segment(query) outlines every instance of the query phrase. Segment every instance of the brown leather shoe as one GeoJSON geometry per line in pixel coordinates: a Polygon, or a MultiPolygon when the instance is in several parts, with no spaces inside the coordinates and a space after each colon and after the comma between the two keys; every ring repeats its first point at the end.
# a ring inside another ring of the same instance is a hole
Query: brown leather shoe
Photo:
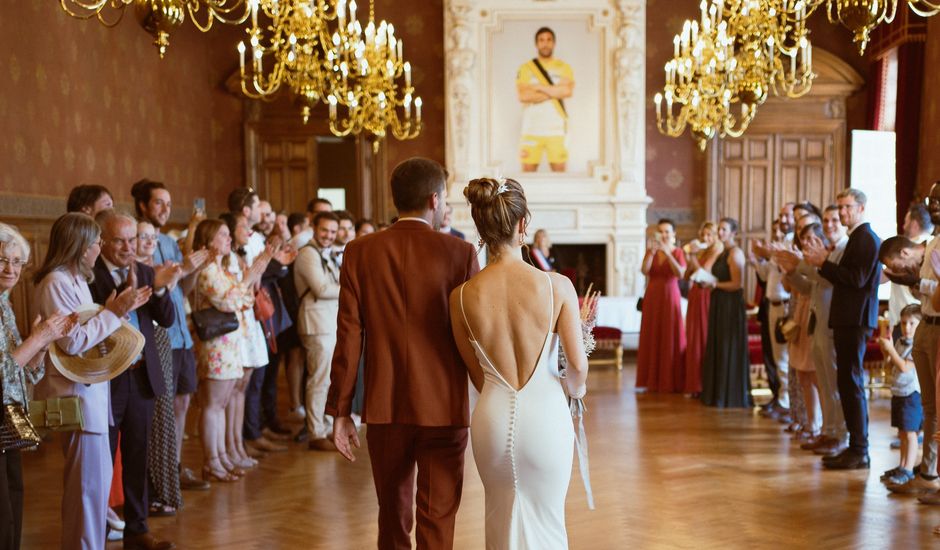
{"type": "Polygon", "coordinates": [[[180,486],[181,490],[208,490],[211,486],[209,482],[197,478],[192,470],[186,467],[182,467],[179,474],[180,486]]]}
{"type": "Polygon", "coordinates": [[[837,455],[846,449],[847,445],[839,441],[835,441],[831,443],[813,449],[814,454],[822,456],[833,456],[837,455]]]}
{"type": "Polygon", "coordinates": [[[132,536],[125,536],[123,540],[123,548],[126,550],[130,549],[135,550],[171,550],[176,548],[175,543],[168,541],[163,541],[156,539],[150,532],[132,536]]]}
{"type": "Polygon", "coordinates": [[[308,450],[331,451],[336,451],[337,449],[335,445],[331,439],[325,438],[320,439],[316,439],[309,441],[308,446],[308,450]]]}
{"type": "Polygon", "coordinates": [[[804,443],[800,445],[800,448],[804,450],[814,450],[821,447],[832,444],[838,442],[834,439],[826,436],[820,435],[811,440],[804,443]]]}
{"type": "Polygon", "coordinates": [[[275,443],[262,436],[259,438],[254,440],[246,441],[247,445],[263,452],[286,452],[289,447],[275,443]]]}

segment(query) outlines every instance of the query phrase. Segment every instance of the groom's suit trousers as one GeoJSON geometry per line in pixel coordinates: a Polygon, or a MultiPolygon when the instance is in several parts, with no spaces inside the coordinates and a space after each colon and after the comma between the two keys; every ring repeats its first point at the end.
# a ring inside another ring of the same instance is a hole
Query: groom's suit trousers
{"type": "Polygon", "coordinates": [[[379,506],[379,527],[378,550],[408,550],[412,548],[410,534],[415,522],[412,507],[417,511],[417,549],[443,550],[452,548],[456,514],[462,494],[465,449],[469,439],[469,429],[465,427],[429,427],[401,424],[369,424],[367,430],[368,446],[379,506]],[[416,503],[413,494],[417,475],[416,503]]]}

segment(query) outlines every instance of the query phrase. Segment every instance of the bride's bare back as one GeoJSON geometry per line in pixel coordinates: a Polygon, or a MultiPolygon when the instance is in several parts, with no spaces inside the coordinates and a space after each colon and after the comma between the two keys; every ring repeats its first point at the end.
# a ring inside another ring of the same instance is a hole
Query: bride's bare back
{"type": "Polygon", "coordinates": [[[483,374],[468,340],[475,339],[504,380],[517,390],[523,388],[538,364],[548,332],[558,332],[565,349],[576,350],[575,357],[583,357],[577,296],[569,280],[561,275],[543,272],[521,261],[507,261],[491,264],[463,286],[461,299],[461,287],[451,294],[451,321],[458,347],[470,373],[470,377],[477,389],[481,389],[483,374]],[[467,330],[464,320],[464,314],[472,335],[467,330]]]}

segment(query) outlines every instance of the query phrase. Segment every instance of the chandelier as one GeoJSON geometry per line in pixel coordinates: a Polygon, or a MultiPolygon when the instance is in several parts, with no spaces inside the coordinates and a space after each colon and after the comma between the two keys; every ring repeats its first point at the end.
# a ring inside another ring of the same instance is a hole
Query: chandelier
{"type": "Polygon", "coordinates": [[[421,130],[421,98],[414,95],[411,64],[403,58],[403,41],[395,36],[394,26],[383,20],[376,26],[374,14],[374,2],[370,0],[368,21],[364,28],[356,18],[356,1],[336,0],[337,27],[330,38],[330,49],[327,53],[329,88],[326,98],[329,107],[330,129],[337,136],[366,132],[375,136],[374,147],[389,133],[398,140],[414,139],[421,130]]]}
{"type": "Polygon", "coordinates": [[[228,24],[242,24],[249,14],[245,0],[60,0],[61,7],[69,15],[76,18],[86,20],[94,18],[107,27],[114,27],[121,21],[127,8],[134,5],[143,28],[154,37],[154,43],[162,60],[169,45],[169,34],[184,23],[187,13],[191,21],[201,32],[207,32],[215,20],[228,24]]]}
{"type": "Polygon", "coordinates": [[[913,12],[923,17],[927,17],[940,13],[940,0],[765,0],[768,6],[782,14],[798,33],[805,31],[806,19],[821,6],[825,5],[830,23],[838,23],[853,33],[853,41],[857,45],[860,55],[864,55],[872,30],[882,23],[891,23],[894,19],[900,3],[905,1],[913,12]]]}
{"type": "Polygon", "coordinates": [[[246,31],[249,36],[248,46],[242,41],[237,45],[240,61],[241,88],[245,95],[252,98],[270,100],[284,86],[303,101],[302,115],[304,123],[308,121],[312,108],[322,100],[329,84],[327,74],[328,68],[323,46],[329,39],[327,21],[336,18],[336,12],[328,0],[302,0],[274,1],[248,0],[251,22],[246,31]],[[270,21],[269,25],[259,26],[259,16],[270,21]],[[246,62],[246,53],[250,48],[250,61],[246,62]],[[266,36],[263,29],[270,31],[266,36]]]}
{"type": "Polygon", "coordinates": [[[726,10],[729,34],[735,38],[735,54],[738,59],[737,91],[743,102],[758,106],[764,102],[767,92],[771,91],[778,96],[796,98],[808,93],[816,76],[812,69],[812,46],[808,38],[809,31],[805,28],[797,29],[792,25],[773,8],[766,6],[764,0],[731,0],[726,10]]]}
{"type": "Polygon", "coordinates": [[[702,151],[709,140],[716,136],[741,136],[756,113],[756,107],[766,96],[766,90],[759,87],[739,88],[738,59],[735,55],[735,38],[728,34],[728,21],[724,20],[721,1],[709,5],[703,0],[701,22],[685,20],[681,34],[674,36],[674,57],[665,65],[666,81],[663,93],[655,94],[657,127],[661,133],[674,137],[681,135],[687,127],[702,151]],[[740,115],[735,115],[733,105],[739,103],[740,115]],[[663,99],[666,105],[663,111],[663,99]]]}
{"type": "Polygon", "coordinates": [[[403,59],[403,41],[395,37],[394,25],[382,21],[376,25],[371,1],[368,21],[364,27],[356,17],[356,1],[332,0],[248,0],[251,22],[247,29],[249,40],[238,44],[242,90],[247,96],[258,99],[271,99],[284,86],[303,100],[302,117],[306,124],[314,107],[322,101],[328,105],[330,131],[337,136],[365,133],[375,135],[374,147],[389,133],[399,140],[416,138],[421,128],[421,99],[414,96],[411,64],[403,59]],[[259,18],[270,20],[270,25],[258,25],[259,18]]]}
{"type": "Polygon", "coordinates": [[[714,0],[710,5],[703,0],[701,4],[701,21],[685,21],[682,33],[674,38],[674,57],[666,66],[667,79],[664,93],[655,95],[657,126],[661,132],[674,137],[682,134],[687,125],[701,149],[705,148],[707,141],[716,136],[738,137],[743,134],[770,92],[782,97],[800,97],[808,92],[816,75],[812,72],[812,48],[804,28],[801,35],[780,14],[760,0],[714,0]],[[665,114],[662,108],[664,98],[666,103],[665,114]]]}

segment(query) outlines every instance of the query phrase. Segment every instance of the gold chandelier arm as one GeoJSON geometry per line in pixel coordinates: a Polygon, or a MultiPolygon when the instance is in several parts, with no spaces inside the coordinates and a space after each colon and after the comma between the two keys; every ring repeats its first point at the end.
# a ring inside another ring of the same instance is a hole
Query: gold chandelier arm
{"type": "Polygon", "coordinates": [[[250,14],[250,2],[246,0],[187,0],[187,8],[191,21],[202,32],[207,32],[211,29],[213,22],[217,20],[224,24],[239,25],[245,22],[250,14]],[[204,8],[205,14],[201,13],[204,8]]]}
{"type": "Polygon", "coordinates": [[[901,2],[904,0],[888,0],[888,4],[890,7],[890,16],[888,10],[885,11],[884,16],[880,19],[876,25],[882,23],[889,24],[893,22],[896,16],[899,2],[901,2]]]}
{"type": "Polygon", "coordinates": [[[71,17],[82,20],[88,20],[95,17],[100,23],[106,27],[111,28],[119,24],[123,17],[126,7],[134,1],[132,0],[97,0],[93,2],[84,2],[81,0],[60,0],[60,5],[64,12],[71,17]],[[103,13],[113,11],[117,14],[115,20],[109,20],[103,13]],[[79,9],[74,10],[73,5],[79,9]]]}
{"type": "Polygon", "coordinates": [[[940,13],[940,2],[933,2],[929,0],[908,0],[908,4],[911,10],[916,14],[922,17],[930,17],[939,13],[940,13]]]}

